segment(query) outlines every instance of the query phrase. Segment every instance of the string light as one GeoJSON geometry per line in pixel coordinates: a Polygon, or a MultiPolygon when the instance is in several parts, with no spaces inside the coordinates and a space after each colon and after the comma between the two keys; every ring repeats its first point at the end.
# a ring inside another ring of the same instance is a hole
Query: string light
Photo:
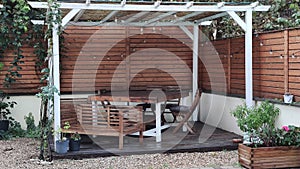
{"type": "Polygon", "coordinates": [[[273,50],[271,48],[269,52],[272,56],[273,53],[273,50]]]}
{"type": "Polygon", "coordinates": [[[283,55],[281,53],[280,55],[280,59],[283,59],[283,55]]]}

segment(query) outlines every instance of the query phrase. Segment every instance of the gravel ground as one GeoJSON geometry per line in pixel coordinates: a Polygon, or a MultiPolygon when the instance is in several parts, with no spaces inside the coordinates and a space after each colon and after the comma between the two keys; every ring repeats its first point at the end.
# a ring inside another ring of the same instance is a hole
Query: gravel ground
{"type": "Polygon", "coordinates": [[[237,151],[207,152],[209,153],[186,153],[164,154],[154,154],[136,155],[116,157],[92,158],[80,160],[71,160],[67,159],[63,160],[55,160],[51,163],[44,163],[37,160],[38,152],[38,141],[26,138],[17,139],[8,141],[0,140],[0,169],[5,169],[16,168],[41,169],[49,168],[58,169],[76,168],[81,169],[93,169],[97,168],[102,169],[131,169],[135,168],[140,169],[152,169],[187,168],[185,169],[198,168],[238,168],[238,159],[237,151]]]}

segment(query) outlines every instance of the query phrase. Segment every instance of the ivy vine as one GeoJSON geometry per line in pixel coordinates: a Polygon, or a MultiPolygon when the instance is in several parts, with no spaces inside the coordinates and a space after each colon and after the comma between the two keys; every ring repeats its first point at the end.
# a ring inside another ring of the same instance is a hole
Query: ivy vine
{"type": "Polygon", "coordinates": [[[21,49],[24,43],[28,40],[26,34],[28,31],[28,27],[30,23],[30,16],[29,18],[30,7],[25,0],[2,0],[3,8],[0,9],[0,18],[1,16],[0,25],[1,26],[0,33],[1,38],[0,43],[1,48],[0,51],[0,57],[3,58],[4,51],[8,50],[12,50],[14,55],[13,61],[11,62],[7,72],[5,76],[4,83],[4,87],[9,87],[12,83],[16,81],[16,78],[23,76],[19,72],[22,68],[21,66],[24,62],[20,60],[25,57],[22,55],[22,51],[21,49]]]}

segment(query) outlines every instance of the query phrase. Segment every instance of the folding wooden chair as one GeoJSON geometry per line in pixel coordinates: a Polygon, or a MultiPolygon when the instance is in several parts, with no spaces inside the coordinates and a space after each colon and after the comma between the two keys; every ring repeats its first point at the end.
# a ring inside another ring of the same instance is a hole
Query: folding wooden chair
{"type": "Polygon", "coordinates": [[[172,114],[176,115],[177,119],[176,117],[177,121],[181,116],[182,119],[178,125],[177,125],[173,131],[173,133],[176,133],[182,126],[186,126],[190,133],[195,134],[191,127],[188,123],[188,121],[191,116],[198,105],[200,100],[200,95],[201,97],[202,92],[198,89],[195,96],[194,100],[191,106],[190,107],[181,105],[177,106],[170,107],[170,109],[172,112],[172,114]]]}

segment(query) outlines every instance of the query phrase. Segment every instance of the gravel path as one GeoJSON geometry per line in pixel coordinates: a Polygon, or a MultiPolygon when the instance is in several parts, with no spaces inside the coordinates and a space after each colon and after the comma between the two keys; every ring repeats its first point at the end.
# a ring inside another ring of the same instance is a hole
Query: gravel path
{"type": "Polygon", "coordinates": [[[207,152],[209,153],[187,153],[165,154],[154,154],[136,155],[116,157],[93,158],[80,160],[56,160],[50,164],[48,163],[44,164],[37,160],[38,152],[38,141],[26,138],[21,138],[13,140],[7,141],[0,140],[0,168],[3,169],[17,168],[22,169],[26,168],[31,169],[43,169],[47,168],[60,169],[74,168],[83,169],[135,169],[133,168],[142,169],[167,169],[184,168],[188,169],[195,168],[195,169],[200,168],[238,168],[237,151],[207,152]]]}

